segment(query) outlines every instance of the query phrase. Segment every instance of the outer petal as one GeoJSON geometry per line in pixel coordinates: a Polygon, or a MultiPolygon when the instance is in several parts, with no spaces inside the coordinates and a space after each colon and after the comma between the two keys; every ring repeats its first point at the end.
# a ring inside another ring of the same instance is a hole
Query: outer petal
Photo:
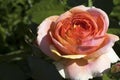
{"type": "Polygon", "coordinates": [[[60,73],[64,78],[71,78],[73,80],[88,80],[101,73],[105,70],[109,68],[110,68],[111,63],[118,62],[116,61],[120,60],[116,54],[115,53],[113,49],[111,48],[110,48],[108,53],[102,55],[95,60],[91,62],[86,63],[85,61],[85,65],[82,65],[84,61],[84,60],[79,59],[79,60],[72,59],[70,60],[65,60],[62,62],[56,64],[56,66],[60,73]],[[111,56],[112,54],[112,58],[111,56]]]}
{"type": "Polygon", "coordinates": [[[72,12],[70,13],[74,13],[84,11],[88,11],[86,10],[90,9],[90,7],[86,7],[83,5],[81,5],[79,6],[74,7],[68,11],[72,12]]]}
{"type": "Polygon", "coordinates": [[[66,12],[60,15],[56,22],[61,21],[59,20],[64,20],[66,18],[71,17],[72,13],[68,11],[66,11],[66,12]]]}
{"type": "Polygon", "coordinates": [[[73,13],[84,11],[86,11],[91,7],[86,7],[83,5],[79,5],[81,6],[77,6],[73,8],[68,11],[67,11],[59,16],[59,17],[56,22],[57,22],[66,18],[71,17],[73,13]]]}
{"type": "Polygon", "coordinates": [[[90,65],[93,65],[91,67],[91,71],[96,72],[100,72],[100,73],[109,68],[110,68],[112,62],[113,63],[114,63],[120,60],[120,59],[116,54],[112,48],[109,48],[109,52],[107,52],[107,53],[102,55],[96,60],[92,62],[90,62],[90,65]]]}
{"type": "Polygon", "coordinates": [[[38,26],[38,30],[37,35],[38,33],[37,40],[37,44],[42,51],[47,55],[54,59],[58,58],[53,54],[51,52],[49,48],[50,44],[49,43],[50,39],[49,41],[49,36],[46,34],[48,34],[48,30],[49,30],[52,22],[56,21],[56,19],[60,16],[52,16],[47,18],[38,26]]]}
{"type": "Polygon", "coordinates": [[[64,60],[62,63],[62,61],[59,63],[55,63],[56,66],[59,71],[60,74],[65,78],[70,78],[72,80],[88,80],[89,78],[92,79],[93,77],[92,78],[92,73],[91,73],[89,68],[87,68],[86,64],[85,66],[86,62],[87,64],[86,60],[82,59],[79,60],[75,59],[77,60],[74,59],[72,60],[64,60]],[[85,62],[85,64],[84,63],[82,62],[85,62]]]}
{"type": "Polygon", "coordinates": [[[85,57],[87,59],[91,60],[96,58],[106,53],[109,53],[109,49],[113,46],[115,42],[119,40],[119,37],[115,35],[111,34],[107,34],[108,38],[107,42],[104,43],[106,44],[102,44],[106,46],[103,46],[98,50],[91,54],[85,57]]]}

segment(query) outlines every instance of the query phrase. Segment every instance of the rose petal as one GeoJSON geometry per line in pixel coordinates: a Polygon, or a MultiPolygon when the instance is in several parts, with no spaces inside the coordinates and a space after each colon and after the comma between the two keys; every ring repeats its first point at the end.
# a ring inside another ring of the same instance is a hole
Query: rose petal
{"type": "Polygon", "coordinates": [[[71,17],[72,13],[71,15],[71,12],[67,11],[66,12],[60,15],[56,22],[57,22],[66,18],[71,17]]]}
{"type": "Polygon", "coordinates": [[[100,56],[96,61],[91,63],[92,65],[91,69],[92,68],[93,68],[92,71],[96,72],[100,72],[100,73],[107,69],[108,68],[110,68],[111,63],[114,63],[120,60],[120,59],[116,54],[112,48],[109,48],[109,52],[107,52],[107,53],[100,56]]]}
{"type": "Polygon", "coordinates": [[[74,7],[68,11],[72,12],[70,13],[77,13],[83,11],[88,11],[86,10],[90,9],[90,7],[86,7],[83,5],[81,5],[79,6],[74,7]]]}
{"type": "Polygon", "coordinates": [[[102,44],[106,46],[101,46],[101,48],[93,53],[85,57],[87,59],[93,59],[93,57],[96,58],[108,52],[110,48],[114,45],[115,41],[118,41],[119,39],[119,37],[115,35],[111,34],[107,34],[108,39],[107,40],[105,43],[102,44]]]}
{"type": "Polygon", "coordinates": [[[58,56],[62,58],[71,59],[77,59],[85,57],[87,55],[61,55],[53,45],[50,45],[50,48],[51,52],[52,52],[58,56]]]}
{"type": "Polygon", "coordinates": [[[63,63],[67,65],[64,65],[60,63],[55,63],[56,66],[59,71],[59,72],[62,76],[62,77],[66,78],[70,78],[72,80],[88,80],[90,77],[92,80],[92,76],[89,69],[87,69],[87,66],[81,66],[80,67],[79,62],[74,61],[76,62],[70,61],[69,62],[67,61],[63,63]]]}
{"type": "Polygon", "coordinates": [[[48,30],[49,30],[52,22],[56,21],[56,19],[60,16],[52,16],[47,18],[38,26],[38,30],[37,35],[38,33],[37,40],[37,44],[42,51],[47,55],[54,59],[55,59],[58,57],[51,53],[51,52],[49,48],[50,44],[49,43],[50,40],[48,38],[50,37],[46,34],[48,34],[48,30]]]}
{"type": "Polygon", "coordinates": [[[57,64],[55,64],[57,68],[60,72],[61,75],[66,78],[71,78],[73,80],[87,80],[93,78],[93,76],[97,76],[95,75],[99,74],[105,70],[109,68],[110,68],[111,63],[116,62],[119,60],[120,60],[112,48],[107,49],[109,50],[108,52],[102,55],[95,60],[91,62],[88,62],[87,64],[83,65],[82,66],[83,62],[87,63],[85,61],[80,59],[74,60],[76,59],[67,60],[67,59],[60,62],[57,62],[57,64]],[[112,58],[111,56],[112,54],[112,58]]]}
{"type": "Polygon", "coordinates": [[[87,10],[87,11],[92,14],[94,15],[94,13],[96,17],[100,15],[103,16],[105,23],[104,27],[108,27],[109,25],[109,19],[107,15],[103,10],[93,7],[87,10]]]}

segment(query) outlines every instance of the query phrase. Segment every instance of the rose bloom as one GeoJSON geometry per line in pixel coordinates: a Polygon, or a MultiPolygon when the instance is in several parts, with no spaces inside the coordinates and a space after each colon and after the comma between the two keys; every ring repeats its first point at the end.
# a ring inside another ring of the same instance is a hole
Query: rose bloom
{"type": "Polygon", "coordinates": [[[118,62],[116,61],[120,60],[112,48],[113,44],[114,46],[115,41],[119,40],[118,36],[111,34],[106,33],[108,29],[109,24],[109,20],[107,15],[103,10],[93,7],[86,7],[82,5],[74,7],[73,8],[67,11],[59,16],[51,16],[45,19],[38,27],[37,45],[44,53],[56,61],[55,62],[56,67],[61,75],[65,78],[69,78],[73,80],[87,80],[91,79],[101,73],[105,70],[109,68],[110,68],[111,63],[118,62]]]}

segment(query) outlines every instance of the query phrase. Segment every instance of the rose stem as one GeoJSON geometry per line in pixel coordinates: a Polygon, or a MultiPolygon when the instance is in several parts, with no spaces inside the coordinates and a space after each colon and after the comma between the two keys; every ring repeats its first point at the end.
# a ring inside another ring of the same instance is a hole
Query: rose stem
{"type": "Polygon", "coordinates": [[[92,0],[88,0],[88,6],[91,7],[93,6],[93,1],[92,0]]]}

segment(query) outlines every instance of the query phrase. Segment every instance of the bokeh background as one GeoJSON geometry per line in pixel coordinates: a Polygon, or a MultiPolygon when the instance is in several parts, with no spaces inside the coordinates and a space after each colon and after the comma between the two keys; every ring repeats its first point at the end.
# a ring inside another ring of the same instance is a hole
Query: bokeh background
{"type": "MultiPolygon", "coordinates": [[[[35,39],[37,35],[37,26],[47,17],[53,15],[58,15],[64,12],[70,8],[79,5],[83,5],[88,6],[88,4],[103,9],[108,15],[110,20],[110,24],[109,28],[108,33],[112,33],[118,35],[120,38],[120,0],[0,0],[0,80],[65,80],[59,74],[55,68],[56,67],[52,64],[53,60],[50,59],[39,50],[34,44],[35,39]]],[[[93,80],[120,80],[120,68],[116,68],[113,63],[113,67],[105,72],[102,77],[100,77],[92,79],[93,80]]],[[[120,58],[120,41],[117,41],[113,47],[115,51],[118,55],[120,58]]]]}

